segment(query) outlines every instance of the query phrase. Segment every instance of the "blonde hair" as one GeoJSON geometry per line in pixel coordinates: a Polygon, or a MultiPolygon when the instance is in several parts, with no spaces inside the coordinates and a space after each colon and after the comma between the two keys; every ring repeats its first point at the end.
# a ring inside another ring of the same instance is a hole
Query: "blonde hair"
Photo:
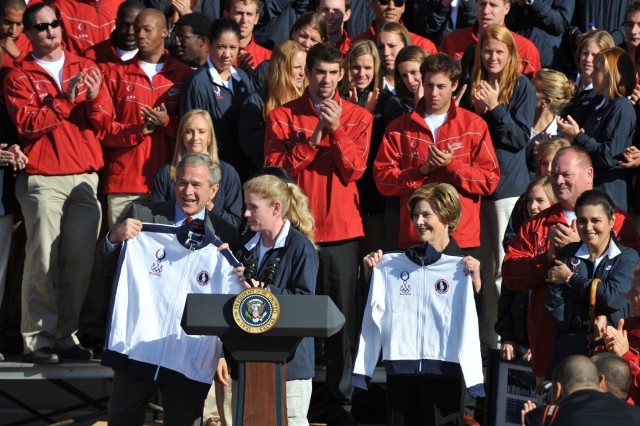
{"type": "Polygon", "coordinates": [[[207,153],[214,163],[219,166],[220,162],[218,154],[217,142],[211,117],[208,111],[201,109],[192,109],[183,115],[178,126],[177,137],[174,154],[171,164],[170,171],[170,179],[175,182],[177,178],[177,167],[179,162],[187,153],[184,144],[184,133],[186,128],[196,116],[199,116],[205,120],[210,139],[207,146],[207,153]]]}
{"type": "Polygon", "coordinates": [[[636,83],[634,62],[626,51],[618,47],[613,47],[602,50],[598,53],[594,61],[601,57],[604,59],[605,74],[609,81],[609,98],[629,96],[633,92],[636,83]]]}
{"type": "Polygon", "coordinates": [[[448,230],[450,235],[460,222],[462,210],[460,201],[460,197],[456,189],[452,185],[445,183],[432,183],[422,186],[414,191],[409,198],[407,205],[412,216],[415,207],[418,202],[423,201],[428,202],[433,211],[441,222],[448,226],[448,230]]]}
{"type": "Polygon", "coordinates": [[[284,40],[277,45],[272,52],[264,84],[264,92],[266,96],[263,112],[263,116],[265,121],[270,111],[284,104],[300,97],[304,91],[304,87],[299,89],[296,85],[292,73],[292,65],[294,57],[298,52],[302,52],[306,54],[306,49],[294,41],[290,40],[284,40]]]}
{"type": "Polygon", "coordinates": [[[539,174],[540,168],[540,164],[543,158],[550,156],[555,156],[556,153],[561,149],[571,146],[571,143],[567,139],[563,138],[556,138],[547,140],[539,144],[536,148],[536,161],[537,171],[539,174]]]}
{"type": "Polygon", "coordinates": [[[607,31],[601,30],[595,31],[590,31],[584,34],[579,43],[574,55],[574,58],[579,68],[580,63],[580,59],[581,53],[584,48],[588,43],[593,42],[602,50],[613,47],[615,47],[615,43],[613,39],[607,31]]]}
{"type": "Polygon", "coordinates": [[[557,204],[557,199],[553,191],[551,184],[551,176],[540,176],[533,179],[529,184],[526,189],[524,193],[525,203],[525,214],[526,218],[530,218],[528,211],[526,207],[526,200],[530,192],[536,187],[541,186],[543,189],[551,205],[557,204]]]}
{"type": "Polygon", "coordinates": [[[557,114],[572,100],[576,90],[574,83],[568,79],[564,73],[550,69],[544,68],[537,71],[533,78],[533,82],[540,81],[542,84],[540,91],[545,98],[549,98],[553,101],[550,106],[550,111],[557,114]]]}
{"type": "Polygon", "coordinates": [[[498,104],[508,104],[515,89],[518,78],[521,73],[520,68],[520,58],[515,41],[509,29],[500,24],[491,24],[481,31],[478,43],[476,49],[476,53],[472,75],[472,89],[475,89],[481,81],[488,79],[488,74],[482,63],[482,52],[483,46],[486,40],[491,39],[504,43],[508,49],[508,58],[499,80],[499,87],[498,104]]]}
{"type": "Polygon", "coordinates": [[[352,74],[351,76],[352,63],[355,59],[361,56],[368,55],[372,57],[374,64],[374,77],[372,82],[375,88],[382,88],[382,73],[380,67],[381,63],[377,47],[371,40],[359,40],[352,44],[344,58],[345,77],[341,85],[341,93],[346,96],[349,96],[349,91],[355,89],[355,84],[352,74]]]}
{"type": "Polygon", "coordinates": [[[272,205],[277,201],[282,205],[282,217],[288,219],[294,227],[304,235],[315,247],[314,220],[309,207],[309,199],[297,185],[293,183],[287,183],[275,176],[271,175],[263,175],[252,178],[243,185],[243,189],[245,193],[251,192],[257,195],[261,198],[267,201],[272,205]]]}

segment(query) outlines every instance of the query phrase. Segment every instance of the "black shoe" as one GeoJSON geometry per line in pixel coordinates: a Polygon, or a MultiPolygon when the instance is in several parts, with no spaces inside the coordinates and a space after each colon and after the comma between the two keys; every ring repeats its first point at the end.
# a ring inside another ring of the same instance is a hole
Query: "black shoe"
{"type": "Polygon", "coordinates": [[[61,359],[65,359],[78,360],[89,360],[93,358],[93,351],[89,349],[83,347],[82,345],[78,344],[66,350],[58,352],[61,359]]]}
{"type": "Polygon", "coordinates": [[[30,362],[36,364],[59,364],[60,360],[57,354],[49,347],[44,347],[31,352],[24,355],[26,362],[30,362]]]}

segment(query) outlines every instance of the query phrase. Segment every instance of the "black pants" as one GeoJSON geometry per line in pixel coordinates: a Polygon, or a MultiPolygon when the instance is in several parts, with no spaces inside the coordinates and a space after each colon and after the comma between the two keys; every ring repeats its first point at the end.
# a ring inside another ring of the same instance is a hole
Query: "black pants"
{"type": "MultiPolygon", "coordinates": [[[[114,375],[108,415],[108,424],[116,426],[122,425],[135,426],[144,424],[146,407],[151,398],[157,391],[160,386],[156,383],[140,380],[114,370],[114,375]]],[[[196,397],[190,394],[167,387],[162,387],[162,405],[164,409],[164,419],[163,424],[167,426],[200,426],[202,422],[202,417],[204,405],[204,399],[196,397]]]]}
{"type": "Polygon", "coordinates": [[[360,238],[341,242],[320,244],[319,255],[319,269],[316,294],[329,295],[345,317],[346,321],[342,330],[334,335],[326,339],[324,356],[326,361],[326,399],[329,411],[336,410],[351,411],[351,376],[355,346],[355,325],[356,313],[355,295],[359,257],[360,238]]]}
{"type": "Polygon", "coordinates": [[[463,405],[464,397],[467,393],[463,386],[462,378],[435,376],[415,376],[387,375],[387,426],[421,426],[462,425],[463,415],[463,405]]]}

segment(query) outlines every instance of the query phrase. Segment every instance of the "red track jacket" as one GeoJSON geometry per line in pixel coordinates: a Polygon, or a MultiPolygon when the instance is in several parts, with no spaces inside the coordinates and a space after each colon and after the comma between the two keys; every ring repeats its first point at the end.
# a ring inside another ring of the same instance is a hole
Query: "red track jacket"
{"type": "MultiPolygon", "coordinates": [[[[311,211],[315,219],[315,238],[318,243],[342,241],[364,236],[359,207],[359,198],[356,182],[364,173],[369,150],[372,122],[372,115],[364,109],[350,102],[342,101],[342,114],[339,128],[332,133],[325,134],[318,147],[313,147],[308,141],[320,121],[307,90],[301,97],[272,111],[269,115],[265,131],[265,165],[279,165],[287,170],[309,198],[311,211]]],[[[335,98],[340,103],[337,92],[335,98]]]]}
{"type": "MultiPolygon", "coordinates": [[[[241,53],[247,52],[253,57],[253,61],[252,66],[255,68],[261,63],[270,59],[271,55],[271,51],[261,46],[256,43],[253,35],[251,41],[243,50],[241,47],[241,53]]],[[[237,58],[233,65],[238,68],[238,61],[237,58]]]]}
{"type": "Polygon", "coordinates": [[[99,42],[109,38],[115,26],[115,21],[118,7],[124,0],[53,0],[49,4],[56,9],[63,24],[63,39],[65,43],[65,48],[71,51],[78,53],[82,52],[89,47],[99,42]]]}
{"type": "Polygon", "coordinates": [[[433,133],[424,120],[424,100],[420,100],[414,111],[403,115],[390,123],[387,128],[373,166],[374,179],[381,194],[385,196],[400,196],[400,226],[398,239],[400,247],[407,248],[421,243],[412,223],[410,215],[406,208],[407,202],[412,192],[424,184],[435,182],[450,183],[459,191],[462,209],[462,215],[460,223],[452,235],[461,248],[479,247],[480,243],[480,208],[481,196],[491,194],[498,185],[500,178],[500,171],[489,132],[485,121],[478,115],[458,107],[452,101],[446,120],[437,132],[437,141],[434,141],[433,133]],[[419,168],[429,158],[428,147],[435,144],[440,150],[447,150],[447,145],[454,148],[454,157],[450,164],[425,176],[420,173],[419,168]]]}
{"type": "Polygon", "coordinates": [[[99,69],[94,62],[66,51],[62,79],[63,93],[48,72],[38,65],[34,58],[29,55],[9,72],[5,78],[4,91],[6,105],[9,115],[17,127],[20,142],[30,161],[25,171],[29,174],[56,175],[78,174],[98,170],[104,165],[97,132],[108,129],[113,117],[113,106],[103,84],[98,96],[94,100],[86,101],[86,87],[81,87],[75,103],[68,100],[64,94],[71,78],[84,70],[99,69]]]}
{"type": "Polygon", "coordinates": [[[151,81],[141,67],[137,56],[122,65],[112,67],[105,77],[107,87],[115,108],[115,118],[109,130],[103,139],[105,163],[103,182],[105,193],[149,193],[153,187],[154,177],[160,168],[171,161],[175,147],[177,126],[180,118],[178,114],[180,97],[183,85],[193,72],[191,68],[166,53],[164,67],[151,81]],[[163,128],[158,128],[152,134],[144,136],[140,133],[143,123],[141,115],[141,106],[157,107],[163,103],[166,107],[170,118],[163,128]]]}
{"type": "MultiPolygon", "coordinates": [[[[545,281],[548,270],[556,263],[547,259],[546,253],[550,246],[548,238],[549,230],[555,225],[560,223],[569,226],[563,214],[560,204],[556,204],[523,223],[518,234],[507,249],[502,267],[502,283],[509,289],[513,291],[520,291],[531,290],[530,303],[528,314],[528,330],[530,346],[532,353],[532,369],[535,376],[545,376],[552,356],[556,330],[555,323],[545,308],[545,297],[548,285],[545,281]]],[[[620,210],[616,210],[615,215],[614,233],[623,245],[637,250],[640,249],[640,238],[637,233],[632,219],[620,210]]]]}
{"type": "Polygon", "coordinates": [[[102,70],[104,74],[107,74],[111,68],[124,64],[124,62],[117,53],[111,37],[109,39],[99,42],[83,51],[82,55],[94,61],[102,70]]]}

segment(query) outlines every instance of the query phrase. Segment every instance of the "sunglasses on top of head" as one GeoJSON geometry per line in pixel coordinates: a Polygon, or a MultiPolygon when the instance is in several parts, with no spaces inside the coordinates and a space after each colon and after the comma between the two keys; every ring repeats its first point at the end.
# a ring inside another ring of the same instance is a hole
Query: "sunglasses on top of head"
{"type": "Polygon", "coordinates": [[[387,6],[392,1],[396,7],[401,7],[404,5],[405,1],[405,0],[377,0],[378,4],[382,6],[387,6]]]}
{"type": "Polygon", "coordinates": [[[34,29],[38,32],[42,32],[47,30],[49,26],[52,28],[57,28],[61,25],[61,21],[57,19],[54,20],[48,23],[40,23],[32,25],[31,29],[34,29]]]}

